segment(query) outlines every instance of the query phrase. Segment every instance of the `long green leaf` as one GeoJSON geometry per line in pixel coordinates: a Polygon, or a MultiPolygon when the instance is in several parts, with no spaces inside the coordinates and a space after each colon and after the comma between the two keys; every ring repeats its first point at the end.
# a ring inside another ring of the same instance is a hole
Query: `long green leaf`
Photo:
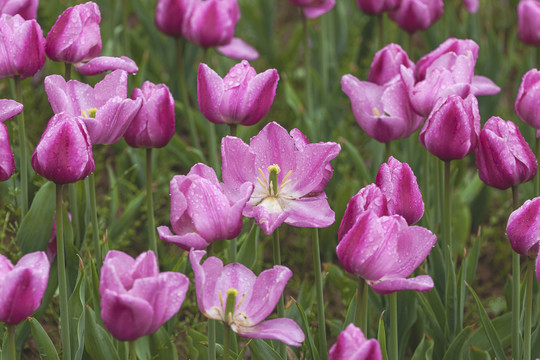
{"type": "Polygon", "coordinates": [[[84,342],[85,340],[85,348],[89,355],[94,359],[120,360],[118,353],[115,347],[114,347],[111,335],[102,327],[97,323],[95,313],[90,307],[86,307],[86,327],[84,342]]]}
{"type": "Polygon", "coordinates": [[[275,350],[262,339],[253,339],[249,344],[250,351],[254,360],[284,360],[275,350]]]}
{"type": "Polygon", "coordinates": [[[37,319],[29,317],[28,320],[31,326],[32,335],[35,341],[39,351],[41,359],[59,359],[57,352],[49,336],[43,328],[37,319]]]}
{"type": "Polygon", "coordinates": [[[424,337],[420,343],[417,347],[411,359],[412,360],[432,360],[432,356],[434,344],[434,340],[424,337]]]}
{"type": "Polygon", "coordinates": [[[304,332],[306,336],[306,340],[308,344],[308,347],[310,351],[312,360],[318,360],[319,358],[319,354],[310,331],[309,323],[306,316],[304,309],[300,303],[296,301],[295,302],[301,316],[304,332]]]}
{"type": "Polygon", "coordinates": [[[386,335],[383,317],[384,312],[383,312],[379,320],[379,324],[377,338],[381,347],[381,349],[383,360],[388,360],[387,350],[386,339],[386,335]]]}
{"type": "Polygon", "coordinates": [[[461,330],[451,343],[446,352],[444,356],[443,360],[447,360],[460,359],[461,352],[464,345],[470,336],[473,331],[473,326],[467,326],[461,330]]]}

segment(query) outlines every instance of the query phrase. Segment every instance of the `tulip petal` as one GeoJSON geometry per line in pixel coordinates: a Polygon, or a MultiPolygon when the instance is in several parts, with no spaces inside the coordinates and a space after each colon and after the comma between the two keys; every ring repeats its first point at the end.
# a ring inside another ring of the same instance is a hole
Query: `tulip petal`
{"type": "MultiPolygon", "coordinates": [[[[200,262],[202,258],[207,252],[203,250],[191,250],[189,254],[190,261],[194,274],[194,278],[196,289],[197,302],[200,310],[207,317],[212,307],[219,303],[218,295],[216,291],[217,282],[220,278],[224,267],[222,262],[219,258],[213,257],[209,257],[201,266],[200,262]]],[[[216,320],[223,320],[220,318],[213,318],[216,320]]]]}
{"type": "Polygon", "coordinates": [[[117,57],[101,56],[93,59],[85,63],[74,64],[75,69],[82,75],[91,76],[100,74],[107,71],[116,70],[123,70],[129,73],[134,74],[138,72],[138,67],[135,62],[131,59],[125,56],[117,57]]]}
{"type": "Polygon", "coordinates": [[[490,79],[486,77],[482,76],[475,75],[472,79],[471,88],[471,93],[474,95],[493,95],[499,93],[501,89],[490,79]]]}
{"type": "Polygon", "coordinates": [[[201,250],[206,249],[210,243],[198,234],[196,233],[189,233],[182,235],[174,235],[171,231],[167,226],[159,226],[157,229],[160,239],[167,242],[172,243],[178,246],[187,251],[191,249],[201,250]]]}
{"type": "Polygon", "coordinates": [[[224,92],[224,88],[223,79],[212,69],[202,62],[198,69],[197,96],[200,110],[207,119],[212,122],[218,124],[223,124],[224,120],[221,115],[220,106],[224,92]]]}
{"type": "Polygon", "coordinates": [[[391,271],[387,272],[387,276],[392,277],[407,277],[426,259],[436,242],[437,238],[432,232],[425,228],[418,226],[409,226],[402,229],[398,235],[397,254],[397,258],[391,271]]]}
{"type": "Polygon", "coordinates": [[[244,119],[241,123],[246,126],[255,124],[267,114],[273,102],[276,92],[277,85],[279,78],[278,73],[276,69],[269,69],[253,77],[249,82],[242,101],[239,101],[239,105],[237,109],[237,118],[244,119]]]}
{"type": "Polygon", "coordinates": [[[134,279],[150,277],[157,277],[159,274],[159,270],[157,258],[153,251],[148,251],[139,255],[136,259],[134,263],[131,268],[131,272],[130,276],[134,279]]]}
{"type": "MultiPolygon", "coordinates": [[[[252,215],[256,222],[266,235],[270,235],[288,218],[290,214],[289,212],[279,211],[270,212],[267,207],[263,206],[257,206],[252,209],[252,215]]],[[[246,215],[246,212],[243,213],[246,215]]]]}
{"type": "MultiPolygon", "coordinates": [[[[307,18],[312,19],[316,18],[332,10],[335,5],[335,0],[327,0],[322,2],[319,6],[315,6],[305,7],[303,8],[304,13],[307,18]]],[[[314,2],[316,4],[320,2],[314,2]]]]}
{"type": "Polygon", "coordinates": [[[407,279],[406,278],[390,279],[384,279],[369,285],[376,293],[381,294],[388,294],[399,291],[408,290],[418,291],[425,292],[432,290],[434,286],[433,281],[431,277],[427,275],[421,275],[416,277],[407,279]]]}
{"type": "MultiPolygon", "coordinates": [[[[281,183],[282,179],[290,170],[294,170],[296,166],[296,154],[294,141],[285,129],[275,122],[272,122],[267,125],[255,136],[251,138],[250,145],[251,151],[257,154],[255,161],[255,169],[260,169],[266,173],[269,166],[276,164],[279,166],[281,171],[278,175],[278,182],[281,183]]],[[[248,180],[254,181],[253,177],[248,180]]]]}
{"type": "Polygon", "coordinates": [[[241,39],[234,36],[229,43],[224,45],[218,46],[216,47],[216,51],[221,54],[230,58],[241,60],[249,60],[249,61],[257,59],[260,56],[256,49],[241,39]]]}
{"type": "Polygon", "coordinates": [[[536,220],[540,217],[540,196],[531,200],[527,200],[522,206],[511,213],[508,220],[506,231],[507,236],[510,241],[513,250],[523,255],[532,255],[531,252],[536,253],[539,240],[538,235],[540,232],[540,222],[536,220]]]}
{"type": "Polygon", "coordinates": [[[256,153],[238,137],[227,136],[222,139],[221,152],[223,161],[222,166],[222,175],[225,183],[234,188],[238,188],[246,182],[254,182],[257,176],[259,176],[255,166],[256,153]]]}
{"type": "Polygon", "coordinates": [[[106,288],[117,293],[122,293],[133,286],[133,280],[131,276],[132,270],[135,263],[135,259],[123,252],[114,250],[112,250],[106,253],[101,272],[102,272],[100,283],[100,292],[103,292],[106,288]]]}
{"type": "Polygon", "coordinates": [[[332,225],[335,221],[335,213],[330,207],[325,193],[322,193],[316,196],[308,196],[296,199],[289,200],[285,199],[283,201],[285,210],[288,214],[288,217],[283,221],[290,225],[300,227],[309,227],[324,228],[332,225]]]}
{"type": "Polygon", "coordinates": [[[252,327],[248,327],[238,326],[234,324],[232,326],[233,331],[244,337],[254,338],[271,339],[280,341],[290,346],[301,346],[301,343],[305,340],[305,336],[302,330],[294,320],[287,318],[277,318],[260,323],[252,327]]]}
{"type": "Polygon", "coordinates": [[[164,272],[159,275],[160,290],[157,296],[153,307],[155,312],[154,314],[155,318],[154,323],[151,330],[155,331],[163,324],[178,312],[185,299],[189,286],[189,278],[183,274],[174,272],[164,272]]]}
{"type": "Polygon", "coordinates": [[[14,154],[10,146],[8,130],[6,125],[0,122],[0,181],[5,181],[11,177],[15,169],[15,165],[14,154]]]}
{"type": "Polygon", "coordinates": [[[13,100],[5,99],[0,99],[0,123],[12,118],[17,115],[19,115],[22,111],[24,106],[21,104],[13,100]]]}

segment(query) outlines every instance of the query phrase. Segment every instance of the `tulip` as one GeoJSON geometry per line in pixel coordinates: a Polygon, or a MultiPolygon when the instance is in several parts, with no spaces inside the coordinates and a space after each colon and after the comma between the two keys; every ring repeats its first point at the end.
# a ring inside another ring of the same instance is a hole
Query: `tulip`
{"type": "Polygon", "coordinates": [[[100,54],[102,47],[100,29],[99,24],[101,20],[100,11],[98,5],[93,2],[87,2],[67,9],[60,15],[48,34],[46,40],[45,47],[45,51],[47,55],[51,60],[69,63],[77,63],[90,60],[96,57],[100,54]]]}
{"type": "Polygon", "coordinates": [[[537,161],[534,154],[520,132],[518,127],[512,121],[505,121],[498,117],[491,117],[486,123],[480,133],[478,147],[475,151],[475,157],[480,179],[490,186],[503,190],[531,180],[536,175],[537,169],[537,161]]]}
{"type": "Polygon", "coordinates": [[[224,266],[221,260],[215,257],[209,257],[201,266],[200,262],[206,251],[191,250],[189,256],[193,271],[196,290],[197,302],[200,310],[207,318],[221,321],[230,326],[233,331],[244,337],[270,339],[277,340],[291,346],[300,346],[304,339],[304,334],[298,325],[292,319],[284,318],[279,318],[263,321],[274,309],[292,273],[287,267],[278,265],[264,271],[257,277],[251,270],[239,263],[232,263],[224,266]]]}
{"type": "Polygon", "coordinates": [[[37,145],[31,158],[31,162],[32,166],[36,172],[47,179],[59,184],[71,183],[83,179],[93,172],[95,168],[92,152],[92,146],[89,135],[83,122],[80,118],[71,115],[67,113],[60,113],[53,116],[49,122],[46,129],[37,145]]]}
{"type": "Polygon", "coordinates": [[[437,21],[444,11],[444,4],[442,0],[401,0],[399,5],[395,10],[389,11],[389,17],[398,24],[401,28],[410,33],[413,33],[419,30],[425,30],[435,23],[437,21]]]}
{"type": "Polygon", "coordinates": [[[357,327],[353,324],[349,324],[338,336],[336,343],[331,348],[329,354],[329,360],[382,360],[381,348],[379,342],[375,339],[367,340],[364,335],[361,329],[357,327]]]}
{"type": "Polygon", "coordinates": [[[339,243],[336,250],[338,258],[346,270],[365,279],[374,291],[381,294],[386,294],[404,290],[427,291],[433,289],[433,280],[427,275],[422,275],[412,278],[407,278],[425,259],[429,254],[437,239],[435,235],[425,228],[417,226],[409,226],[403,217],[396,215],[379,217],[373,211],[369,210],[361,214],[354,225],[344,236],[339,243]]]}
{"type": "Polygon", "coordinates": [[[410,225],[414,224],[420,220],[424,212],[424,204],[422,197],[416,178],[410,166],[406,163],[401,163],[391,155],[387,162],[381,165],[377,174],[376,180],[376,184],[385,196],[387,200],[388,215],[401,215],[407,222],[410,225]]]}
{"type": "Polygon", "coordinates": [[[67,82],[60,75],[50,75],[45,78],[45,88],[54,113],[66,112],[74,116],[81,116],[88,130],[92,144],[113,144],[121,138],[139,110],[142,103],[141,99],[132,100],[127,98],[127,72],[120,70],[116,70],[109,74],[93,88],[89,85],[73,80],[67,82]]]}
{"type": "Polygon", "coordinates": [[[540,17],[540,2],[533,0],[521,0],[517,6],[518,22],[518,38],[525,43],[532,45],[540,45],[540,23],[537,21],[540,17]]]}
{"type": "Polygon", "coordinates": [[[168,320],[178,312],[185,298],[189,285],[189,280],[184,274],[173,272],[160,272],[155,254],[151,251],[140,254],[136,259],[120,251],[111,250],[106,254],[101,272],[99,290],[101,297],[101,315],[105,328],[117,339],[123,341],[132,341],[146,335],[154,333],[168,320]]]}
{"type": "Polygon", "coordinates": [[[254,183],[254,191],[243,212],[244,216],[253,217],[267,235],[272,234],[275,229],[284,222],[292,226],[321,228],[329,226],[335,221],[335,214],[330,208],[324,192],[313,192],[319,190],[326,173],[327,165],[340,152],[340,146],[334,142],[306,144],[302,149],[298,149],[293,138],[279,124],[272,122],[265,126],[247,145],[239,138],[228,136],[222,140],[223,178],[226,185],[231,188],[238,188],[246,182],[254,183]]]}
{"type": "Polygon", "coordinates": [[[531,69],[522,77],[522,81],[520,85],[514,107],[519,118],[524,122],[537,129],[540,129],[540,104],[537,102],[540,95],[540,72],[536,69],[531,69]]]}
{"type": "Polygon", "coordinates": [[[465,7],[469,13],[473,14],[477,12],[479,7],[479,0],[463,0],[465,7]]]}
{"type": "Polygon", "coordinates": [[[140,148],[160,148],[165,146],[175,133],[175,113],[174,100],[167,86],[163,84],[156,85],[146,80],[140,89],[136,87],[132,92],[130,99],[135,100],[140,98],[142,103],[141,108],[127,129],[124,135],[125,140],[130,146],[140,148]]]}
{"type": "Polygon", "coordinates": [[[336,1],[334,0],[288,0],[292,3],[303,8],[304,15],[308,18],[313,19],[311,18],[316,18],[328,12],[334,8],[336,1]]]}
{"type": "Polygon", "coordinates": [[[259,75],[245,60],[232,67],[223,79],[214,71],[205,64],[200,63],[198,73],[198,86],[197,90],[199,106],[204,116],[210,121],[217,124],[232,124],[253,125],[259,121],[267,114],[274,99],[279,76],[276,69],[269,69],[259,75]]]}
{"type": "Polygon", "coordinates": [[[21,16],[25,20],[35,19],[37,16],[37,11],[39,3],[39,0],[4,0],[0,6],[0,14],[5,14],[13,16],[17,14],[21,16]]]}
{"type": "Polygon", "coordinates": [[[0,290],[0,322],[4,322],[8,324],[15,325],[19,323],[36,311],[41,304],[43,296],[47,287],[50,265],[45,252],[34,252],[23,256],[14,267],[9,259],[0,254],[0,290]]]}
{"type": "Polygon", "coordinates": [[[380,142],[384,143],[401,138],[406,138],[421,127],[423,119],[415,113],[410,103],[407,88],[401,78],[397,77],[392,81],[384,85],[378,85],[373,83],[361,81],[352,75],[348,74],[343,76],[341,81],[342,90],[350,97],[354,116],[359,126],[371,137],[380,142]]]}
{"type": "Polygon", "coordinates": [[[478,107],[478,102],[474,96],[470,95],[464,100],[458,96],[452,96],[446,99],[440,98],[433,109],[419,135],[420,143],[430,152],[444,161],[448,161],[463,158],[476,148],[480,131],[480,117],[478,107]]]}
{"type": "Polygon", "coordinates": [[[172,228],[176,235],[172,234],[169,228],[161,225],[157,230],[161,239],[175,244],[186,250],[193,248],[198,250],[205,249],[211,242],[235,238],[242,230],[242,212],[253,191],[253,185],[248,182],[242,183],[235,192],[219,182],[213,169],[200,163],[194,166],[186,176],[174,176],[170,183],[171,205],[171,218],[172,228]]]}
{"type": "Polygon", "coordinates": [[[160,31],[169,36],[176,37],[182,36],[182,30],[186,15],[195,2],[188,0],[158,0],[154,20],[156,26],[160,31]]]}
{"type": "Polygon", "coordinates": [[[0,17],[0,40],[3,50],[0,59],[0,78],[18,76],[22,79],[32,76],[43,67],[45,60],[44,46],[45,42],[41,28],[35,19],[25,20],[19,15],[10,16],[5,14],[0,17]]]}
{"type": "Polygon", "coordinates": [[[0,99],[0,181],[7,181],[13,174],[15,167],[14,155],[9,143],[9,136],[7,126],[3,122],[21,113],[23,109],[23,105],[15,101],[6,99],[0,99]]]}
{"type": "Polygon", "coordinates": [[[382,14],[382,13],[396,9],[399,6],[400,0],[356,0],[357,6],[363,11],[368,14],[373,15],[382,14]]]}
{"type": "Polygon", "coordinates": [[[392,81],[395,77],[400,75],[400,66],[402,65],[414,71],[415,65],[409,58],[406,52],[397,44],[390,43],[376,53],[372,62],[368,76],[368,81],[380,85],[384,85],[392,81]]]}

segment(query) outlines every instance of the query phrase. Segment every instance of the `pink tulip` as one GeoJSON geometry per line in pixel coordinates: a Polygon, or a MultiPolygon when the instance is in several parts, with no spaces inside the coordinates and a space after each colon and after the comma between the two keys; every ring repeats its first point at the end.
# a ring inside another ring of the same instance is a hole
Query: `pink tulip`
{"type": "Polygon", "coordinates": [[[334,0],[288,0],[292,3],[303,8],[303,11],[306,17],[311,19],[316,18],[328,12],[334,8],[336,1],[334,0]]]}
{"type": "Polygon", "coordinates": [[[191,250],[189,256],[193,271],[196,290],[197,302],[200,310],[207,318],[225,322],[235,332],[241,336],[251,338],[260,338],[277,340],[291,346],[300,346],[304,339],[304,334],[298,325],[290,318],[280,318],[262,321],[272,313],[292,273],[287,267],[276,265],[271,269],[263,271],[258,277],[249,269],[238,263],[232,263],[224,266],[221,260],[215,257],[209,257],[201,266],[200,262],[206,251],[191,250]],[[230,312],[226,312],[226,305],[229,301],[229,296],[235,296],[234,306],[230,312]]]}
{"type": "Polygon", "coordinates": [[[85,178],[94,171],[95,167],[92,151],[92,146],[89,135],[83,122],[80,118],[71,115],[67,113],[60,113],[53,116],[49,122],[46,129],[32,154],[31,163],[36,173],[58,184],[72,183],[85,178]]]}
{"type": "Polygon", "coordinates": [[[0,15],[3,14],[11,15],[12,16],[17,14],[21,16],[23,19],[28,20],[35,19],[37,16],[37,11],[39,3],[39,0],[3,0],[0,5],[0,15]]]}
{"type": "Polygon", "coordinates": [[[173,243],[186,250],[195,249],[205,249],[211,242],[235,238],[242,230],[242,212],[253,191],[253,185],[248,182],[241,184],[238,189],[230,189],[219,182],[213,169],[201,163],[194,166],[186,176],[174,176],[170,183],[171,205],[171,213],[170,217],[172,228],[176,235],[166,226],[158,226],[158,232],[162,240],[173,243]]]}
{"type": "Polygon", "coordinates": [[[427,275],[422,275],[412,278],[407,278],[426,258],[437,240],[435,235],[425,228],[417,226],[409,226],[403,217],[396,215],[380,217],[369,209],[361,214],[354,225],[344,236],[339,243],[336,250],[338,258],[346,270],[365,279],[374,291],[381,294],[386,294],[403,290],[428,291],[433,288],[433,280],[427,275]]]}
{"type": "Polygon", "coordinates": [[[47,287],[50,265],[44,252],[34,252],[23,256],[14,267],[9,259],[0,254],[0,290],[0,322],[4,322],[8,324],[15,325],[19,323],[36,311],[41,304],[43,296],[47,287]]]}
{"type": "Polygon", "coordinates": [[[248,126],[257,123],[268,113],[274,99],[279,76],[276,69],[269,69],[259,75],[245,60],[232,67],[223,79],[214,71],[205,64],[200,63],[198,73],[198,100],[201,111],[208,120],[217,124],[239,124],[248,126]]]}
{"type": "Polygon", "coordinates": [[[442,0],[401,0],[399,5],[395,10],[389,11],[389,17],[398,24],[401,28],[410,33],[413,33],[419,30],[425,30],[434,24],[440,17],[444,11],[444,4],[442,0]]]}
{"type": "Polygon", "coordinates": [[[108,252],[104,260],[100,278],[99,291],[101,295],[101,315],[105,328],[117,339],[123,341],[132,341],[155,332],[168,320],[178,312],[185,298],[189,285],[189,280],[184,274],[173,272],[159,272],[156,255],[151,251],[143,253],[135,259],[120,251],[113,250],[108,252]]]}
{"type": "Polygon", "coordinates": [[[540,94],[540,72],[536,69],[531,69],[522,77],[522,81],[520,85],[514,106],[514,108],[519,118],[524,122],[537,129],[537,138],[540,127],[540,104],[538,101],[540,94]]]}
{"type": "Polygon", "coordinates": [[[100,74],[109,71],[122,70],[128,73],[133,74],[138,73],[138,67],[135,62],[131,59],[125,56],[115,57],[103,56],[99,56],[85,63],[80,63],[74,64],[74,68],[82,75],[91,76],[100,74]]]}
{"type": "Polygon", "coordinates": [[[521,0],[517,6],[518,22],[518,37],[523,42],[532,45],[540,45],[540,24],[538,20],[540,17],[540,2],[535,0],[521,0]]]}
{"type": "Polygon", "coordinates": [[[349,324],[338,336],[337,341],[330,349],[329,354],[329,360],[382,360],[381,348],[379,342],[375,339],[367,340],[364,335],[361,329],[357,327],[353,324],[349,324]]]}
{"type": "Polygon", "coordinates": [[[127,98],[127,72],[120,70],[116,70],[109,74],[93,88],[89,85],[73,80],[67,82],[60,75],[50,75],[45,78],[45,88],[54,113],[66,112],[74,116],[81,116],[88,130],[92,144],[112,144],[121,139],[142,105],[142,99],[131,100],[127,98]]]}
{"type": "Polygon", "coordinates": [[[239,188],[246,182],[254,183],[254,191],[243,212],[244,216],[253,217],[267,235],[272,234],[275,229],[284,222],[292,226],[321,228],[329,226],[335,221],[335,214],[330,208],[324,192],[317,192],[326,175],[327,164],[340,152],[340,145],[331,142],[306,144],[302,149],[298,149],[293,138],[279,124],[272,122],[265,126],[247,145],[239,138],[228,136],[222,140],[223,178],[226,185],[231,188],[239,188]]]}
{"type": "Polygon", "coordinates": [[[167,86],[163,84],[156,85],[146,80],[140,89],[136,87],[132,92],[131,99],[135,100],[140,98],[142,102],[141,108],[127,129],[124,135],[125,140],[130,146],[140,148],[161,148],[168,144],[175,132],[175,109],[174,100],[167,86]]]}
{"type": "Polygon", "coordinates": [[[477,12],[479,8],[479,0],[463,0],[465,7],[469,13],[473,14],[477,12]]]}
{"type": "Polygon", "coordinates": [[[48,34],[46,39],[45,50],[47,55],[51,60],[69,63],[78,63],[84,61],[88,61],[98,56],[101,52],[102,47],[100,29],[99,24],[101,20],[100,11],[98,5],[93,2],[87,2],[67,9],[60,15],[48,34]]]}
{"type": "Polygon", "coordinates": [[[182,32],[186,14],[190,11],[194,3],[192,0],[158,0],[156,7],[156,11],[154,19],[154,22],[157,28],[166,35],[174,37],[179,37],[183,35],[183,32],[182,32]]]}
{"type": "Polygon", "coordinates": [[[396,9],[399,6],[400,0],[356,0],[357,6],[363,11],[368,14],[373,15],[379,14],[396,9]]]}
{"type": "Polygon", "coordinates": [[[372,62],[368,76],[368,81],[380,85],[384,85],[392,81],[396,76],[400,76],[400,69],[401,65],[414,71],[415,65],[409,58],[406,52],[397,44],[390,43],[376,53],[372,62]]]}
{"type": "Polygon", "coordinates": [[[25,78],[32,76],[44,66],[45,60],[44,44],[45,44],[41,27],[36,20],[25,20],[19,15],[10,16],[5,14],[0,17],[0,41],[3,50],[0,55],[0,78],[18,76],[25,78]]]}
{"type": "Polygon", "coordinates": [[[6,181],[11,177],[14,171],[15,167],[14,155],[9,143],[9,136],[7,126],[3,122],[21,113],[23,109],[23,105],[15,101],[6,99],[0,99],[0,181],[6,181]]]}

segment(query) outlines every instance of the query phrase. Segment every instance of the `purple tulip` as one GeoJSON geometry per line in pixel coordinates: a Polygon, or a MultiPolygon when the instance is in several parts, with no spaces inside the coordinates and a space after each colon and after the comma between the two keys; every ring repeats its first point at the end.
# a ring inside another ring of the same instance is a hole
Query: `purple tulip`
{"type": "Polygon", "coordinates": [[[308,18],[312,19],[320,16],[328,12],[334,8],[336,0],[288,0],[292,3],[303,8],[304,15],[308,18]]]}
{"type": "Polygon", "coordinates": [[[47,55],[51,60],[69,63],[78,63],[84,61],[88,61],[98,56],[101,52],[102,47],[100,29],[99,24],[101,20],[100,11],[98,5],[93,2],[87,2],[67,9],[60,15],[48,34],[46,40],[45,47],[45,51],[47,55]]]}
{"type": "MultiPolygon", "coordinates": [[[[515,103],[514,108],[519,118],[524,122],[538,130],[540,129],[540,103],[538,100],[540,97],[540,72],[536,69],[531,69],[522,77],[522,81],[520,85],[515,103]]],[[[539,131],[537,131],[537,137],[539,137],[539,131]]]]}
{"type": "Polygon", "coordinates": [[[45,252],[34,252],[23,256],[14,267],[9,259],[0,254],[0,290],[0,322],[4,322],[8,324],[15,325],[19,323],[36,311],[41,304],[43,296],[47,287],[50,265],[45,252]]]}
{"type": "Polygon", "coordinates": [[[86,127],[81,119],[66,113],[59,113],[52,117],[47,126],[31,157],[31,163],[36,173],[58,184],[72,183],[85,178],[94,171],[95,167],[92,151],[92,145],[86,127]]]}
{"type": "Polygon", "coordinates": [[[376,53],[372,62],[368,77],[368,81],[379,85],[384,85],[392,81],[395,77],[400,75],[400,69],[401,65],[414,71],[415,65],[409,58],[406,52],[397,44],[390,43],[376,53]]]}
{"type": "Polygon", "coordinates": [[[342,89],[349,97],[351,101],[354,116],[359,126],[371,137],[380,142],[384,143],[401,138],[406,138],[421,127],[423,118],[416,113],[411,106],[407,88],[400,77],[396,77],[390,82],[384,85],[379,85],[369,82],[361,81],[352,75],[348,74],[343,76],[341,81],[342,89]]]}
{"type": "Polygon", "coordinates": [[[0,14],[5,14],[13,16],[17,14],[21,16],[23,19],[28,20],[35,19],[37,16],[37,11],[39,3],[39,0],[3,0],[0,5],[0,14]]]}
{"type": "Polygon", "coordinates": [[[533,0],[521,0],[517,6],[518,22],[518,37],[523,42],[532,45],[540,45],[540,24],[538,20],[540,17],[540,2],[533,0]]]}
{"type": "Polygon", "coordinates": [[[240,138],[228,136],[222,140],[223,178],[226,185],[231,188],[238,188],[246,182],[254,183],[254,191],[243,212],[244,216],[253,217],[267,235],[272,234],[275,229],[284,222],[292,226],[321,228],[330,226],[335,221],[335,214],[330,208],[324,192],[316,192],[325,178],[328,163],[337,156],[341,147],[334,142],[306,144],[302,149],[298,149],[293,138],[279,124],[272,122],[267,125],[254,137],[250,140],[250,145],[245,144],[240,138]]]}
{"type": "Polygon", "coordinates": [[[185,19],[186,14],[190,11],[191,6],[193,6],[194,2],[189,0],[158,0],[156,7],[156,11],[154,19],[154,22],[157,28],[166,35],[174,37],[179,37],[183,35],[183,25],[186,20],[185,19]]]}
{"type": "Polygon", "coordinates": [[[11,177],[14,171],[15,167],[14,155],[9,143],[9,136],[7,126],[3,122],[21,113],[23,109],[23,105],[15,101],[6,99],[0,99],[0,181],[6,181],[11,177]]]}
{"type": "Polygon", "coordinates": [[[135,100],[140,98],[142,102],[142,106],[132,122],[125,132],[124,137],[126,141],[130,146],[140,148],[161,148],[168,144],[175,132],[175,111],[174,100],[167,86],[163,84],[156,85],[146,80],[140,89],[136,87],[132,92],[131,99],[135,100]]]}
{"type": "Polygon", "coordinates": [[[80,63],[74,64],[74,68],[82,75],[91,76],[100,74],[109,71],[122,70],[128,73],[133,74],[138,73],[138,67],[134,61],[126,56],[116,57],[103,56],[99,56],[85,63],[80,63]]]}
{"type": "Polygon", "coordinates": [[[503,190],[531,180],[536,175],[537,169],[537,162],[534,154],[520,132],[518,127],[512,121],[505,121],[498,117],[491,117],[486,123],[480,133],[478,147],[475,151],[475,157],[480,179],[488,185],[503,190]]]}
{"type": "Polygon", "coordinates": [[[135,259],[120,251],[111,250],[106,254],[101,271],[99,290],[101,295],[101,315],[105,328],[117,339],[123,341],[132,341],[146,335],[152,334],[156,331],[179,310],[185,298],[189,285],[189,280],[184,274],[173,272],[159,272],[156,255],[151,251],[143,253],[135,259]]]}
{"type": "Polygon", "coordinates": [[[278,340],[290,346],[300,346],[304,339],[304,334],[298,325],[290,318],[280,318],[262,321],[272,313],[292,273],[287,267],[276,265],[271,269],[263,271],[258,277],[248,268],[238,263],[232,263],[224,266],[221,260],[215,257],[209,257],[201,266],[200,262],[206,251],[191,250],[189,255],[190,261],[193,269],[197,300],[200,311],[208,318],[225,322],[235,332],[241,336],[251,338],[258,338],[278,340]],[[232,309],[228,313],[226,306],[231,296],[235,296],[232,309]]]}
{"type": "Polygon", "coordinates": [[[401,215],[407,222],[410,225],[414,224],[420,220],[424,212],[424,204],[422,197],[416,178],[410,166],[406,163],[402,163],[393,157],[391,155],[387,162],[381,165],[377,174],[376,180],[376,184],[385,196],[387,200],[388,215],[401,215]]]}
{"type": "Polygon", "coordinates": [[[479,0],[463,0],[465,7],[469,13],[473,14],[477,12],[479,8],[479,0]]]}
{"type": "Polygon", "coordinates": [[[425,30],[434,24],[440,17],[444,11],[444,4],[442,0],[401,0],[399,5],[395,10],[389,11],[389,17],[398,24],[401,28],[410,33],[413,33],[419,30],[425,30]]]}
{"type": "Polygon", "coordinates": [[[329,360],[382,360],[381,348],[379,342],[375,339],[367,340],[360,328],[356,327],[354,324],[350,324],[338,335],[337,342],[330,348],[329,355],[329,360]]]}
{"type": "Polygon", "coordinates": [[[365,279],[374,291],[381,294],[386,294],[403,290],[428,291],[433,288],[433,280],[427,275],[422,275],[412,278],[407,278],[425,259],[429,254],[437,239],[435,235],[425,228],[417,226],[409,226],[403,217],[396,215],[379,217],[372,211],[368,210],[362,213],[354,225],[344,236],[339,243],[336,250],[338,258],[346,270],[365,279]]]}
{"type": "Polygon", "coordinates": [[[193,248],[199,250],[204,249],[212,242],[221,240],[232,239],[240,234],[242,227],[242,212],[253,191],[253,185],[248,182],[241,184],[235,192],[219,182],[213,169],[200,163],[193,166],[187,176],[174,176],[170,183],[171,205],[171,214],[170,219],[175,236],[167,226],[158,226],[158,232],[161,239],[175,244],[186,250],[193,248]]]}
{"type": "Polygon", "coordinates": [[[186,39],[202,47],[214,47],[228,44],[234,36],[235,27],[241,16],[237,0],[192,0],[190,11],[183,20],[183,34],[186,39]]]}
{"type": "Polygon", "coordinates": [[[204,63],[199,64],[198,77],[198,100],[201,111],[208,120],[217,124],[239,124],[248,126],[257,123],[268,113],[274,99],[279,76],[276,69],[269,69],[259,75],[245,60],[232,67],[223,79],[214,71],[204,63]]]}
{"type": "Polygon", "coordinates": [[[420,143],[430,152],[444,161],[454,160],[463,158],[476,148],[480,131],[480,116],[478,108],[478,102],[474,96],[469,95],[465,100],[458,96],[452,96],[446,99],[440,98],[435,105],[419,135],[420,143]]]}
{"type": "Polygon", "coordinates": [[[357,6],[363,11],[368,14],[373,15],[382,14],[382,13],[396,9],[399,6],[400,0],[356,0],[357,6]]]}
{"type": "Polygon", "coordinates": [[[35,19],[25,20],[18,14],[13,16],[5,15],[0,16],[0,42],[2,45],[2,55],[0,55],[0,78],[8,77],[19,76],[23,79],[32,76],[43,67],[45,60],[44,46],[45,42],[41,28],[35,19]]]}
{"type": "Polygon", "coordinates": [[[50,75],[45,78],[45,89],[54,113],[66,112],[75,116],[82,116],[88,130],[92,144],[112,144],[121,139],[142,105],[142,99],[131,100],[127,98],[127,72],[120,70],[116,70],[109,74],[93,88],[89,85],[73,80],[67,82],[60,75],[50,75]]]}

